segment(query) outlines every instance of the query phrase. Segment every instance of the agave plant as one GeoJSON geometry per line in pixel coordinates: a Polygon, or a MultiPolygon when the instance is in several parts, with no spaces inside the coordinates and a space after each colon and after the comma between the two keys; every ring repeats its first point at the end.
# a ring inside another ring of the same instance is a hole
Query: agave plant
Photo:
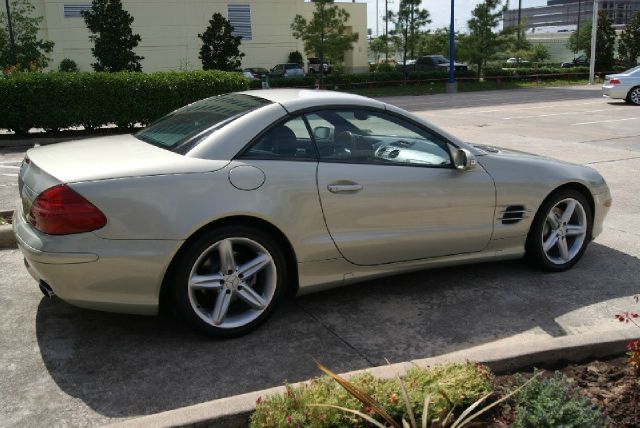
{"type": "Polygon", "coordinates": [[[515,395],[544,371],[537,371],[527,382],[503,397],[483,407],[480,407],[491,394],[491,392],[481,397],[468,407],[454,420],[454,412],[460,401],[453,401],[441,390],[437,391],[450,405],[448,413],[442,417],[428,421],[428,412],[432,397],[429,393],[425,396],[420,427],[418,424],[404,383],[396,371],[395,376],[400,388],[402,398],[406,408],[407,421],[404,417],[399,421],[395,420],[386,410],[383,405],[367,393],[332,371],[317,361],[318,368],[332,378],[350,394],[383,420],[383,423],[369,415],[357,410],[330,404],[309,404],[310,407],[325,407],[337,409],[357,416],[378,428],[461,428],[466,426],[476,418],[487,411],[515,395]]]}

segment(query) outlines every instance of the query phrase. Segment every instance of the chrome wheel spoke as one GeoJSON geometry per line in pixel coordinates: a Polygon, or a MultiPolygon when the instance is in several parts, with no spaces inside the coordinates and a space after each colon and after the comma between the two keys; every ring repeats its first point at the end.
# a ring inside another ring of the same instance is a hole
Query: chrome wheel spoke
{"type": "Polygon", "coordinates": [[[226,239],[219,242],[218,246],[218,250],[220,261],[220,266],[222,271],[229,274],[236,270],[236,265],[234,257],[232,243],[230,239],[226,239]]]}
{"type": "Polygon", "coordinates": [[[545,252],[547,252],[553,248],[558,242],[558,236],[556,232],[552,231],[549,235],[547,239],[543,242],[543,248],[545,252]]]}
{"type": "Polygon", "coordinates": [[[569,199],[566,204],[565,208],[560,218],[560,222],[565,224],[568,223],[572,216],[575,210],[577,203],[574,199],[569,199]]]}
{"type": "Polygon", "coordinates": [[[550,211],[547,217],[547,219],[549,223],[552,227],[552,229],[557,229],[559,225],[559,220],[555,212],[553,210],[551,211],[550,211]]]}
{"type": "Polygon", "coordinates": [[[251,277],[257,273],[265,267],[271,262],[271,258],[266,254],[260,254],[250,261],[239,266],[238,271],[239,275],[245,280],[251,277]]]}
{"type": "Polygon", "coordinates": [[[266,302],[264,298],[258,293],[253,289],[244,283],[239,287],[237,292],[237,296],[248,304],[253,308],[259,310],[266,308],[266,302]]]}
{"type": "Polygon", "coordinates": [[[228,311],[232,298],[232,294],[230,290],[221,290],[218,294],[211,316],[212,321],[214,325],[219,325],[223,322],[226,315],[228,311]]]}
{"type": "Polygon", "coordinates": [[[569,236],[578,236],[582,235],[586,232],[586,228],[584,226],[580,225],[567,225],[566,228],[566,235],[569,236]]]}
{"type": "Polygon", "coordinates": [[[193,275],[189,282],[189,287],[193,289],[200,290],[220,290],[223,286],[224,280],[224,276],[218,273],[217,274],[203,275],[193,275]]]}
{"type": "Polygon", "coordinates": [[[570,259],[568,244],[567,245],[566,237],[563,236],[558,239],[558,251],[559,249],[560,257],[565,261],[569,261],[570,259]]]}

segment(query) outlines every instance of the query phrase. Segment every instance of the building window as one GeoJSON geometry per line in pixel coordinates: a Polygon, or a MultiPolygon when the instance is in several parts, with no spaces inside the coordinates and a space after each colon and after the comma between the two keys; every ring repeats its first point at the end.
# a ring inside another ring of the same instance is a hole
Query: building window
{"type": "Polygon", "coordinates": [[[230,4],[227,6],[228,12],[228,19],[234,28],[233,35],[242,37],[243,40],[252,40],[251,17],[251,12],[250,5],[234,4],[230,4]]]}
{"type": "Polygon", "coordinates": [[[64,4],[63,8],[64,14],[64,18],[82,18],[81,12],[91,9],[91,4],[84,4],[75,3],[71,4],[64,4]]]}

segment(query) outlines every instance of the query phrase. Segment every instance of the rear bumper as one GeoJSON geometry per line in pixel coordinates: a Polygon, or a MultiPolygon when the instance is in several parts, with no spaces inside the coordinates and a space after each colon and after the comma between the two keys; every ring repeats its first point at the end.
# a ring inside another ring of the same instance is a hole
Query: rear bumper
{"type": "Polygon", "coordinates": [[[603,96],[608,97],[614,99],[625,99],[628,93],[629,88],[621,85],[606,85],[606,84],[602,86],[603,96]]]}
{"type": "Polygon", "coordinates": [[[59,236],[53,236],[40,233],[23,219],[20,206],[14,216],[13,227],[17,243],[25,259],[25,266],[32,277],[38,282],[45,281],[59,298],[71,304],[84,308],[126,313],[152,315],[158,312],[160,289],[166,268],[182,241],[154,240],[111,240],[98,237],[93,233],[59,236]]]}

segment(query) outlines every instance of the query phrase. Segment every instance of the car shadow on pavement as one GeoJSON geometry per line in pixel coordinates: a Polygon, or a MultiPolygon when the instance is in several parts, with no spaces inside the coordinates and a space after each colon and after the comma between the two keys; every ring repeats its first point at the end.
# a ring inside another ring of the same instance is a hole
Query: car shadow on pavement
{"type": "Polygon", "coordinates": [[[488,263],[404,274],[298,298],[279,310],[263,327],[248,336],[231,340],[212,340],[193,332],[187,327],[167,317],[142,317],[82,310],[56,300],[43,299],[39,305],[36,320],[37,340],[44,363],[51,377],[64,392],[80,400],[96,412],[110,418],[143,415],[282,384],[286,380],[293,382],[319,375],[314,358],[339,372],[383,364],[385,357],[395,362],[432,356],[496,340],[540,328],[554,336],[567,334],[556,319],[574,316],[576,326],[584,328],[614,317],[602,311],[616,310],[602,302],[625,297],[638,293],[640,259],[594,242],[575,269],[561,274],[542,273],[519,262],[488,263]]]}

